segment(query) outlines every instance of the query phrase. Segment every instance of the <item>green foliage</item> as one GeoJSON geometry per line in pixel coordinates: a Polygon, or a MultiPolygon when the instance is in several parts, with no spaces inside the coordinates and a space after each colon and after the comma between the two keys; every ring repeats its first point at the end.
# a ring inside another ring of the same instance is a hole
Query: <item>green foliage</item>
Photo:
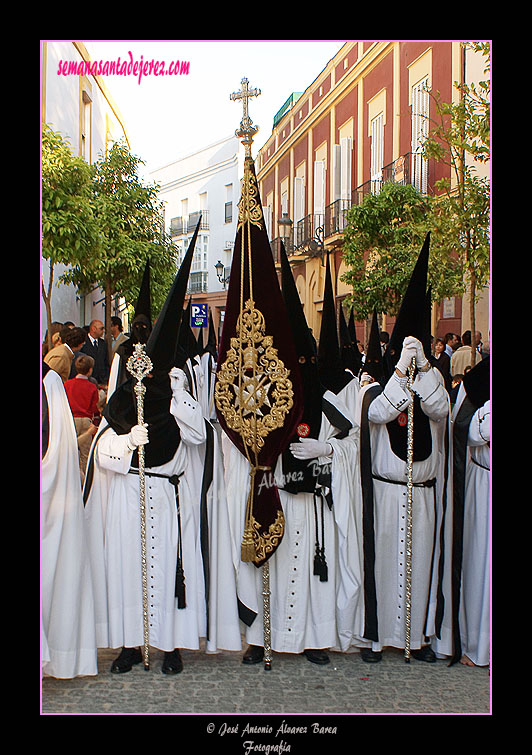
{"type": "MultiPolygon", "coordinates": [[[[488,179],[479,176],[478,167],[490,158],[490,125],[489,80],[484,80],[475,85],[454,83],[460,94],[457,102],[443,104],[439,93],[431,93],[436,117],[423,148],[424,157],[448,166],[450,178],[436,182],[436,196],[423,196],[413,187],[386,182],[378,194],[366,196],[362,204],[354,206],[348,211],[348,225],[344,234],[344,257],[348,270],[341,278],[354,290],[345,300],[359,320],[369,317],[374,307],[380,313],[395,315],[427,232],[431,232],[429,279],[433,301],[464,294],[467,288],[473,306],[479,292],[489,284],[489,258],[490,188],[488,179]]],[[[470,49],[486,57],[485,73],[489,70],[489,43],[465,43],[470,49]]]]}
{"type": "MultiPolygon", "coordinates": [[[[396,315],[412,271],[428,231],[433,230],[429,200],[412,186],[386,182],[378,194],[367,195],[361,204],[351,207],[348,213],[348,224],[344,236],[344,258],[349,269],[342,277],[343,281],[352,287],[353,293],[347,299],[348,306],[354,309],[355,317],[360,320],[370,316],[374,308],[379,312],[396,315]]],[[[431,255],[429,278],[433,291],[433,298],[445,296],[457,278],[455,264],[440,255],[431,255]]]]}
{"type": "MultiPolygon", "coordinates": [[[[472,303],[476,301],[481,290],[489,285],[490,263],[490,186],[488,178],[479,175],[479,166],[490,159],[490,83],[487,79],[475,85],[454,83],[461,95],[457,102],[443,103],[439,93],[432,94],[436,117],[423,148],[426,159],[435,159],[449,166],[450,178],[440,180],[436,185],[439,194],[431,199],[431,209],[436,230],[434,241],[439,246],[446,249],[461,264],[465,284],[468,288],[472,303]]],[[[464,46],[485,56],[485,74],[489,69],[489,43],[465,43],[464,46]]]]}
{"type": "Polygon", "coordinates": [[[82,158],[73,156],[68,141],[45,124],[42,133],[42,256],[53,265],[58,263],[69,264],[74,261],[80,264],[89,257],[96,242],[96,225],[92,204],[92,195],[91,168],[82,158]]]}
{"type": "Polygon", "coordinates": [[[146,262],[150,258],[152,274],[153,292],[152,303],[154,317],[161,307],[176,270],[176,257],[174,247],[162,228],[162,208],[157,198],[157,184],[144,185],[138,175],[138,169],[142,161],[131,153],[123,141],[112,144],[106,156],[101,155],[92,168],[91,200],[97,228],[97,241],[93,246],[90,255],[82,259],[72,256],[66,261],[71,265],[62,277],[62,281],[74,284],[84,293],[99,284],[108,296],[114,294],[125,297],[127,303],[134,304],[138,295],[140,282],[146,262]]]}

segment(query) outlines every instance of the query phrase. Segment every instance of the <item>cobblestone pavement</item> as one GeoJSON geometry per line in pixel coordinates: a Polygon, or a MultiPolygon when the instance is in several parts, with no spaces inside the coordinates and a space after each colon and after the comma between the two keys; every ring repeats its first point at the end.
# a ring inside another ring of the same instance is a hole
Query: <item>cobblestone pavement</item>
{"type": "MultiPolygon", "coordinates": [[[[242,732],[246,714],[301,714],[308,723],[310,714],[322,714],[322,718],[336,714],[490,714],[490,668],[471,668],[458,664],[450,667],[442,660],[429,664],[412,659],[407,665],[400,650],[386,649],[380,664],[365,664],[358,653],[330,653],[330,665],[318,666],[297,655],[274,653],[271,671],[265,671],[263,664],[243,667],[240,653],[230,652],[208,655],[201,651],[182,651],[184,666],[182,673],[170,677],[161,673],[162,653],[151,649],[149,671],[139,664],[126,674],[117,675],[108,672],[118,650],[99,650],[99,672],[98,676],[61,680],[45,676],[42,682],[41,714],[208,714],[195,719],[195,724],[206,730],[211,714],[216,733],[234,716],[242,732]]],[[[340,715],[344,726],[348,719],[340,715]]]]}

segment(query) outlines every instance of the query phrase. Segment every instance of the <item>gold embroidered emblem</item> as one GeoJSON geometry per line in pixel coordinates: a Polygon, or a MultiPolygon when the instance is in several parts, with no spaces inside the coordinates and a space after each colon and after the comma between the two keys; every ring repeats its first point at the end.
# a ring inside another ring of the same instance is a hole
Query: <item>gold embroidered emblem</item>
{"type": "Polygon", "coordinates": [[[225,361],[218,372],[215,393],[216,404],[230,428],[241,435],[244,443],[254,454],[258,454],[264,445],[264,439],[272,430],[282,427],[287,414],[293,406],[293,396],[292,383],[289,377],[290,372],[279,357],[271,336],[265,335],[265,324],[263,315],[254,305],[253,300],[248,299],[237,321],[236,337],[232,337],[225,361]]]}

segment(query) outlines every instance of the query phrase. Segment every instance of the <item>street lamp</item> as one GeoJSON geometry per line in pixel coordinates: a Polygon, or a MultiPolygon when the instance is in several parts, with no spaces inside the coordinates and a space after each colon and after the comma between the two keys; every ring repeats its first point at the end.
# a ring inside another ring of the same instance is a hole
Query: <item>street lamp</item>
{"type": "Polygon", "coordinates": [[[299,245],[295,245],[292,240],[292,230],[293,222],[287,213],[283,213],[281,218],[277,220],[279,231],[279,236],[283,243],[288,254],[295,254],[299,252],[309,252],[311,256],[321,255],[323,264],[323,256],[325,252],[324,236],[323,235],[324,229],[322,225],[314,229],[314,236],[303,240],[299,245]]]}
{"type": "Polygon", "coordinates": [[[215,265],[217,277],[220,283],[222,283],[225,289],[226,284],[230,278],[225,276],[224,274],[225,266],[219,259],[215,265]]]}
{"type": "Polygon", "coordinates": [[[281,218],[278,220],[279,236],[283,242],[286,249],[293,246],[290,241],[292,232],[292,228],[293,222],[287,213],[283,213],[281,218]]]}

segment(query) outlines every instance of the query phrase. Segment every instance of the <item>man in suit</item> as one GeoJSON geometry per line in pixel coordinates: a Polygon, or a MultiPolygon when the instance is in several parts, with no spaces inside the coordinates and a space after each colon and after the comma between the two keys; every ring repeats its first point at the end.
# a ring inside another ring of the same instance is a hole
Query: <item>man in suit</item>
{"type": "Polygon", "coordinates": [[[64,382],[70,377],[71,368],[74,355],[84,344],[86,335],[82,328],[76,328],[65,327],[60,332],[60,342],[50,350],[47,353],[44,358],[45,363],[52,369],[59,374],[64,382]]]}
{"type": "Polygon", "coordinates": [[[100,385],[107,385],[109,376],[110,364],[108,349],[106,342],[103,338],[104,326],[102,322],[98,320],[94,320],[90,323],[88,334],[85,343],[81,348],[81,352],[93,357],[95,362],[93,372],[93,376],[100,385]]]}
{"type": "Polygon", "coordinates": [[[111,324],[110,328],[112,336],[112,353],[113,355],[120,344],[129,339],[123,332],[122,320],[118,317],[114,316],[111,319],[111,324]]]}

